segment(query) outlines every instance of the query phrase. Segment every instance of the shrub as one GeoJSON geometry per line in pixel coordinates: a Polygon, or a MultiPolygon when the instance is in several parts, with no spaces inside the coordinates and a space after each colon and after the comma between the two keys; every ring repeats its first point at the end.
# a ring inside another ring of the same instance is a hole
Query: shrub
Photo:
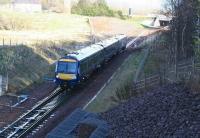
{"type": "Polygon", "coordinates": [[[72,13],[75,14],[83,15],[88,16],[101,16],[118,17],[122,19],[124,19],[124,17],[121,11],[114,11],[109,8],[104,0],[99,0],[94,3],[91,3],[86,0],[80,0],[77,5],[73,6],[72,9],[72,13]]]}

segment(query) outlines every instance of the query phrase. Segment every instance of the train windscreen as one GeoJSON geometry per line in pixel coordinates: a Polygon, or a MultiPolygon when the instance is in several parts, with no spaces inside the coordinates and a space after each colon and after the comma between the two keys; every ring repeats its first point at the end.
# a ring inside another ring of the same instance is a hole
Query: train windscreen
{"type": "Polygon", "coordinates": [[[77,63],[75,62],[58,62],[57,71],[59,73],[70,73],[75,74],[77,70],[77,63]]]}

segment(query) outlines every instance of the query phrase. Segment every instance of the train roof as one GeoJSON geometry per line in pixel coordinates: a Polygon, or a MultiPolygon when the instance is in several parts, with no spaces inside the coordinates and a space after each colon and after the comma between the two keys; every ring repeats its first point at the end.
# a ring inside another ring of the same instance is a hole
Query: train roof
{"type": "Polygon", "coordinates": [[[74,53],[66,55],[69,56],[74,57],[78,60],[80,61],[92,55],[105,48],[109,46],[117,41],[118,41],[126,37],[126,36],[122,34],[120,35],[116,35],[116,36],[105,40],[89,46],[79,50],[74,53]]]}

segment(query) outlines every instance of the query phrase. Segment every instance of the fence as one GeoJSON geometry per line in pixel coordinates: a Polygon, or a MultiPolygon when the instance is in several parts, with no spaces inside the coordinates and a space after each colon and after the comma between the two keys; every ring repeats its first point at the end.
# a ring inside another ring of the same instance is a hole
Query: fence
{"type": "Polygon", "coordinates": [[[159,69],[158,73],[152,75],[148,75],[148,77],[145,73],[143,76],[144,77],[140,79],[142,80],[137,80],[142,76],[140,75],[144,72],[143,70],[147,60],[149,56],[153,50],[158,48],[160,46],[153,43],[157,42],[158,39],[160,39],[160,37],[162,34],[162,32],[159,32],[149,37],[145,40],[143,42],[144,47],[146,47],[145,52],[145,54],[136,72],[136,73],[133,84],[133,90],[136,91],[137,91],[148,88],[151,86],[160,85],[165,81],[165,75],[164,70],[163,74],[162,74],[159,69]]]}
{"type": "Polygon", "coordinates": [[[150,75],[148,76],[144,75],[144,78],[140,80],[136,81],[136,79],[133,84],[133,89],[134,91],[138,91],[142,90],[156,86],[161,86],[164,84],[179,82],[185,80],[183,81],[187,81],[193,78],[191,77],[195,75],[198,76],[200,76],[200,62],[196,62],[193,60],[190,61],[192,62],[185,63],[187,62],[178,64],[177,63],[176,67],[170,68],[160,68],[157,72],[156,74],[150,75]]]}
{"type": "Polygon", "coordinates": [[[2,38],[0,41],[0,45],[1,47],[5,47],[9,46],[10,47],[15,46],[24,45],[24,44],[17,41],[16,41],[9,39],[2,38]]]}
{"type": "Polygon", "coordinates": [[[157,74],[155,75],[151,75],[153,76],[146,77],[142,80],[140,80],[134,83],[133,86],[133,90],[136,91],[137,91],[148,88],[151,86],[160,85],[162,82],[161,83],[162,79],[161,81],[161,76],[157,74]]]}

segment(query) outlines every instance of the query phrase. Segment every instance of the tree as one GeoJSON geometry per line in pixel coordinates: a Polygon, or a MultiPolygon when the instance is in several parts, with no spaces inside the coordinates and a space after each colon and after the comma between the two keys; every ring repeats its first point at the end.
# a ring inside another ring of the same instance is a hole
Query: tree
{"type": "Polygon", "coordinates": [[[198,5],[199,1],[197,0],[168,0],[167,4],[166,5],[166,13],[172,15],[173,19],[171,23],[170,39],[172,40],[171,48],[170,49],[173,54],[174,52],[174,58],[175,62],[182,59],[187,58],[194,56],[194,41],[196,34],[196,26],[198,17],[197,14],[198,5]]]}

